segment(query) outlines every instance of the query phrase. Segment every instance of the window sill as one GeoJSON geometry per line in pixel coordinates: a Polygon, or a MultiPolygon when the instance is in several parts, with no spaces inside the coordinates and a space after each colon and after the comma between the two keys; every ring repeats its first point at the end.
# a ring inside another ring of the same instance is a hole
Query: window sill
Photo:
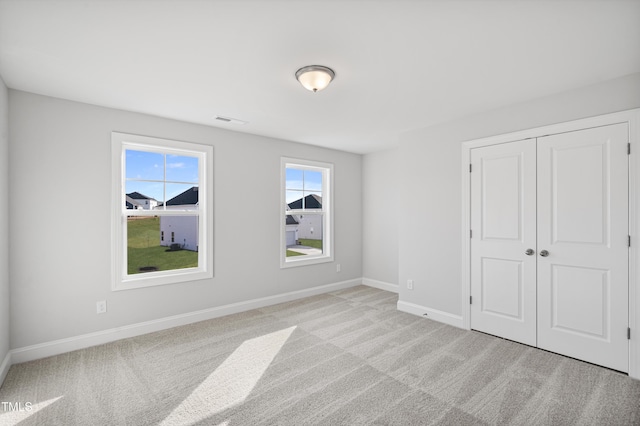
{"type": "Polygon", "coordinates": [[[332,262],[334,260],[333,256],[327,255],[322,255],[318,256],[299,258],[302,256],[297,256],[286,258],[281,262],[281,268],[288,268],[318,264],[332,262]]]}
{"type": "Polygon", "coordinates": [[[157,273],[148,273],[136,275],[129,278],[123,279],[113,284],[112,291],[119,291],[173,284],[184,283],[194,281],[213,278],[212,272],[208,272],[197,268],[192,268],[179,271],[161,271],[157,273]]]}

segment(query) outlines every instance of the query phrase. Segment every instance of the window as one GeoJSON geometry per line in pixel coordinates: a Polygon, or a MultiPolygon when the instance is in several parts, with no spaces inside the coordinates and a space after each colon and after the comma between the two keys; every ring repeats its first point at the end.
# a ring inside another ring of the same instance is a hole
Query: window
{"type": "Polygon", "coordinates": [[[299,266],[333,261],[332,238],[332,224],[333,220],[332,201],[332,178],[333,165],[324,163],[288,158],[281,158],[281,200],[284,216],[281,222],[281,267],[299,266]]]}
{"type": "Polygon", "coordinates": [[[190,281],[212,277],[213,222],[212,218],[213,204],[210,187],[212,179],[213,148],[209,146],[112,132],[113,202],[113,290],[119,290],[190,281]],[[170,232],[171,242],[165,242],[165,232],[170,232]]]}

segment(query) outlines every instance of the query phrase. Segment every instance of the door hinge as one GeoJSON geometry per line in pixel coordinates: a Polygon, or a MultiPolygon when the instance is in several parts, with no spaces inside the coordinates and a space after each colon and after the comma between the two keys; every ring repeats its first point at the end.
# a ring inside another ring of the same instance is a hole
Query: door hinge
{"type": "Polygon", "coordinates": [[[469,167],[469,171],[471,174],[472,170],[472,165],[470,162],[469,167]]]}
{"type": "Polygon", "coordinates": [[[472,231],[470,228],[470,238],[472,238],[472,231]]]}
{"type": "Polygon", "coordinates": [[[627,145],[627,154],[630,155],[631,153],[631,145],[629,142],[627,145]]]}
{"type": "Polygon", "coordinates": [[[630,340],[631,338],[631,331],[630,326],[627,330],[627,339],[630,340]]]}
{"type": "Polygon", "coordinates": [[[472,304],[472,296],[470,296],[470,300],[469,298],[470,301],[470,304],[472,304]]]}
{"type": "Polygon", "coordinates": [[[628,247],[631,247],[631,238],[629,234],[628,237],[628,247]]]}

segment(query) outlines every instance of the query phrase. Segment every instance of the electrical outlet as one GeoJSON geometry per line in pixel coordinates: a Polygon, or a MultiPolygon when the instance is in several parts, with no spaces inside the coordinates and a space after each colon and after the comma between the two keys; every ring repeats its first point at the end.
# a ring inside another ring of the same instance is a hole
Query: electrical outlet
{"type": "Polygon", "coordinates": [[[97,314],[107,313],[107,303],[104,299],[103,301],[98,301],[96,304],[96,308],[97,314]]]}
{"type": "Polygon", "coordinates": [[[336,272],[341,272],[341,264],[338,263],[336,266],[336,272]]]}
{"type": "Polygon", "coordinates": [[[413,290],[413,280],[409,279],[408,281],[407,279],[407,287],[409,290],[413,290]]]}

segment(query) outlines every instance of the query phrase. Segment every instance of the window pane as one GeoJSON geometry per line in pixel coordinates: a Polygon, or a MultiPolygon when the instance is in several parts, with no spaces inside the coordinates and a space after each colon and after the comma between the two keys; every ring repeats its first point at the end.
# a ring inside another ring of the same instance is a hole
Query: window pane
{"type": "Polygon", "coordinates": [[[125,156],[126,160],[125,162],[126,168],[125,175],[127,179],[160,180],[164,180],[164,154],[159,153],[131,150],[126,150],[125,156]]]}
{"type": "Polygon", "coordinates": [[[323,254],[323,214],[304,214],[302,215],[290,215],[286,222],[286,257],[318,255],[323,254]]]}
{"type": "Polygon", "coordinates": [[[303,181],[304,177],[303,170],[291,168],[286,168],[286,189],[299,190],[304,190],[303,181]]]}
{"type": "Polygon", "coordinates": [[[153,209],[163,202],[163,183],[159,182],[127,181],[125,184],[125,204],[127,209],[143,209],[148,210],[153,209]]]}
{"type": "Polygon", "coordinates": [[[310,193],[303,191],[287,191],[286,196],[288,201],[287,205],[291,210],[302,209],[322,209],[322,193],[310,193]]]}
{"type": "Polygon", "coordinates": [[[303,191],[299,190],[286,190],[286,202],[290,209],[299,209],[303,208],[302,199],[304,195],[303,191]]]}
{"type": "Polygon", "coordinates": [[[198,158],[196,157],[172,155],[167,155],[166,160],[166,180],[174,182],[188,182],[197,184],[199,176],[198,173],[198,158]]]}
{"type": "Polygon", "coordinates": [[[305,197],[304,198],[304,209],[322,209],[322,193],[318,192],[312,192],[310,193],[306,191],[304,193],[305,197]]]}
{"type": "Polygon", "coordinates": [[[322,209],[322,195],[323,189],[322,187],[323,173],[318,171],[290,168],[286,168],[286,200],[287,204],[290,209],[322,209]]]}
{"type": "Polygon", "coordinates": [[[304,190],[309,191],[322,192],[322,172],[316,171],[304,170],[304,190]]]}
{"type": "Polygon", "coordinates": [[[166,216],[162,217],[127,217],[127,267],[129,275],[147,272],[171,270],[198,267],[198,216],[166,216]]]}
{"type": "Polygon", "coordinates": [[[196,186],[185,184],[174,184],[168,183],[166,186],[167,195],[166,208],[189,209],[198,209],[199,201],[199,191],[198,186],[196,186]]]}

